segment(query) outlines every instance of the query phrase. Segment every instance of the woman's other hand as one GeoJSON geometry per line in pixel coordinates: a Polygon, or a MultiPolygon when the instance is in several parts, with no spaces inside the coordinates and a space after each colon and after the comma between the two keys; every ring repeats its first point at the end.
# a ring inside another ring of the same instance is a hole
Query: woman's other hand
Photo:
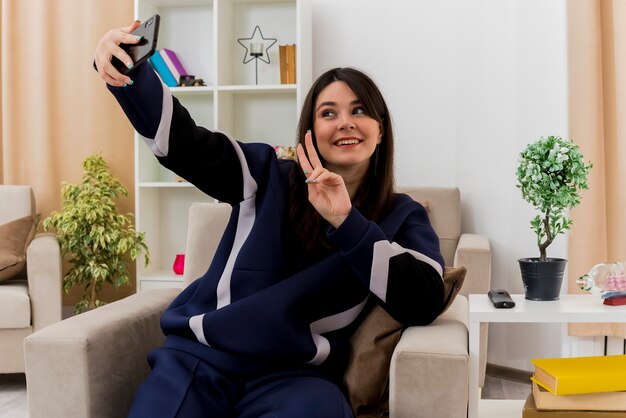
{"type": "Polygon", "coordinates": [[[309,201],[322,217],[328,221],[335,228],[339,227],[347,217],[351,209],[352,205],[351,200],[343,179],[341,176],[328,170],[323,167],[313,144],[310,130],[305,136],[305,143],[308,155],[308,158],[301,144],[298,144],[297,151],[298,159],[301,167],[307,179],[309,201]]]}
{"type": "Polygon", "coordinates": [[[122,74],[115,68],[111,61],[113,56],[117,58],[128,67],[132,68],[133,64],[132,60],[128,54],[120,47],[120,44],[137,44],[141,39],[131,34],[140,24],[140,21],[135,21],[128,27],[113,29],[109,31],[101,38],[96,47],[95,54],[95,62],[101,78],[109,84],[118,87],[132,83],[130,77],[122,74]]]}

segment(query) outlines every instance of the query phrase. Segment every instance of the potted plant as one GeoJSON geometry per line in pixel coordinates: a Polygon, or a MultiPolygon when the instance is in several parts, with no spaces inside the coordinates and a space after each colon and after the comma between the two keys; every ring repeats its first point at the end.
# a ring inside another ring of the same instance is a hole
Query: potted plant
{"type": "Polygon", "coordinates": [[[143,233],[137,233],[133,227],[133,214],[120,215],[113,199],[121,195],[128,196],[128,191],[110,172],[106,163],[100,154],[96,154],[85,159],[82,164],[83,168],[82,182],[78,184],[64,183],[62,187],[63,205],[61,212],[54,211],[44,222],[44,230],[55,228],[61,246],[62,256],[67,257],[71,267],[63,277],[63,288],[67,293],[75,286],[84,285],[82,299],[75,307],[74,313],[79,313],[105,304],[99,297],[104,283],[111,283],[116,288],[129,282],[129,263],[141,254],[145,255],[145,264],[149,264],[149,252],[143,233]]]}
{"type": "Polygon", "coordinates": [[[540,213],[531,220],[530,225],[536,236],[540,257],[519,259],[526,299],[537,300],[558,300],[564,271],[567,260],[547,257],[547,249],[557,236],[570,228],[572,224],[567,211],[580,203],[580,191],[588,188],[587,179],[592,163],[585,164],[583,157],[579,152],[579,147],[570,140],[552,136],[538,140],[530,144],[521,152],[519,165],[517,169],[517,187],[521,189],[523,198],[532,205],[540,213]]]}

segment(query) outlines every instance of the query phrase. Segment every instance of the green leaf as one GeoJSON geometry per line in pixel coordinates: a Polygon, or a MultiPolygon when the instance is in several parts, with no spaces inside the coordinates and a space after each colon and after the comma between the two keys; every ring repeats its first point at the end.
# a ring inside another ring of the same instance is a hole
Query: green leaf
{"type": "Polygon", "coordinates": [[[548,136],[529,144],[519,155],[519,162],[516,172],[517,182],[516,187],[520,189],[523,198],[541,213],[531,221],[531,229],[537,236],[537,242],[540,247],[544,239],[563,233],[571,227],[571,223],[566,216],[566,211],[572,208],[580,203],[580,192],[588,188],[587,180],[590,170],[593,166],[591,162],[585,163],[582,155],[579,151],[579,147],[570,140],[554,136],[548,136]],[[542,219],[547,219],[549,231],[545,230],[546,226],[542,223],[542,219]]]}
{"type": "Polygon", "coordinates": [[[43,222],[44,230],[55,229],[60,243],[62,256],[73,266],[63,276],[63,288],[67,293],[76,286],[83,286],[83,299],[74,307],[77,313],[103,305],[98,296],[104,283],[110,283],[116,287],[129,282],[129,262],[140,255],[144,256],[145,262],[149,262],[149,251],[143,234],[136,232],[133,225],[134,219],[132,214],[120,215],[113,199],[128,195],[128,190],[110,172],[106,163],[99,153],[86,158],[83,162],[83,176],[80,184],[63,183],[61,189],[63,204],[61,211],[53,211],[43,222]],[[91,290],[95,290],[95,298],[92,298],[91,290]]]}

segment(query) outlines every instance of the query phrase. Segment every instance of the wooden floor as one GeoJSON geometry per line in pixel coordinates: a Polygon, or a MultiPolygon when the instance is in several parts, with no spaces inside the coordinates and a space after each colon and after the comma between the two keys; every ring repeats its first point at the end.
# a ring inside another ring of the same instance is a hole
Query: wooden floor
{"type": "MultiPolygon", "coordinates": [[[[28,418],[26,392],[26,384],[24,374],[0,374],[0,418],[28,418]]],[[[482,392],[482,399],[525,399],[530,392],[530,384],[507,379],[499,376],[495,376],[487,375],[485,379],[485,386],[482,392]]]]}
{"type": "Polygon", "coordinates": [[[526,383],[495,376],[486,375],[485,380],[485,385],[482,391],[482,399],[526,399],[531,391],[531,387],[530,380],[526,383]]]}

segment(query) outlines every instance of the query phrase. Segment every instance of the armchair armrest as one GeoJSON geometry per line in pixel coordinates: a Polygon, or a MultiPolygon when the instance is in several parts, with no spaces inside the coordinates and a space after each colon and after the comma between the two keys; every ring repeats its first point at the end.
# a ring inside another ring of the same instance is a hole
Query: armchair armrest
{"type": "Polygon", "coordinates": [[[180,290],[176,289],[159,289],[139,293],[91,311],[69,318],[40,330],[26,338],[24,343],[28,394],[28,407],[31,418],[98,417],[126,417],[136,390],[150,370],[145,357],[150,350],[162,344],[164,340],[159,324],[161,314],[180,290]]]}
{"type": "Polygon", "coordinates": [[[391,361],[389,395],[390,418],[452,418],[465,417],[467,413],[469,370],[468,337],[468,300],[463,296],[458,294],[450,308],[430,325],[409,327],[403,334],[395,349],[391,361]]]}
{"type": "Polygon", "coordinates": [[[466,296],[471,293],[487,293],[491,285],[491,251],[489,241],[485,236],[474,234],[462,234],[455,253],[454,266],[465,266],[467,271],[461,293],[466,296]]]}
{"type": "Polygon", "coordinates": [[[29,294],[31,302],[33,331],[35,331],[62,320],[62,272],[60,247],[55,234],[44,233],[36,235],[27,248],[27,275],[29,294]]]}
{"type": "MultiPolygon", "coordinates": [[[[455,255],[454,266],[465,266],[467,270],[465,279],[460,293],[467,296],[472,293],[482,294],[486,294],[491,287],[491,253],[490,244],[488,240],[485,236],[473,234],[462,234],[459,241],[455,255]]],[[[484,386],[487,359],[488,327],[487,323],[480,324],[480,344],[481,348],[479,354],[479,386],[484,386]]]]}

